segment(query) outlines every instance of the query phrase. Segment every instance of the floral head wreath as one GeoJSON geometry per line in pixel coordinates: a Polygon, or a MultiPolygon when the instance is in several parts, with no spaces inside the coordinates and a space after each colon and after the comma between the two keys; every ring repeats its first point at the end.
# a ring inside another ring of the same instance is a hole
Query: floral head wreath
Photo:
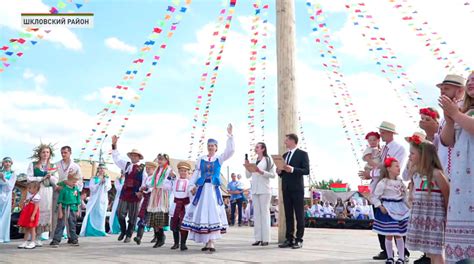
{"type": "Polygon", "coordinates": [[[385,159],[384,162],[384,166],[387,168],[391,167],[393,162],[397,162],[399,161],[395,158],[393,157],[389,157],[385,159]]]}
{"type": "Polygon", "coordinates": [[[418,135],[412,135],[412,136],[408,138],[408,142],[415,144],[415,145],[420,146],[423,141],[422,140],[418,135]]]}
{"type": "Polygon", "coordinates": [[[419,113],[424,115],[429,116],[434,119],[439,119],[439,114],[435,109],[431,108],[424,108],[420,109],[419,113]]]}
{"type": "Polygon", "coordinates": [[[377,132],[370,132],[366,134],[365,139],[367,140],[370,136],[374,136],[378,139],[380,139],[380,134],[377,132]]]}

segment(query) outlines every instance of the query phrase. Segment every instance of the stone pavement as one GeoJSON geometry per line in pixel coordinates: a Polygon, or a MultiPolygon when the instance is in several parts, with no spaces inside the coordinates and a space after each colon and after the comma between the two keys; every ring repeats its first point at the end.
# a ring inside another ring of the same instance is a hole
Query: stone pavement
{"type": "MultiPolygon", "coordinates": [[[[189,250],[185,252],[175,251],[169,249],[172,243],[172,233],[168,231],[166,245],[162,248],[154,249],[150,243],[152,233],[146,233],[142,243],[139,247],[133,242],[126,244],[117,241],[117,235],[99,238],[80,238],[80,247],[72,247],[63,243],[57,248],[51,248],[47,245],[31,250],[21,250],[16,248],[21,241],[17,240],[7,244],[0,244],[0,263],[65,263],[65,261],[73,263],[197,263],[211,262],[228,263],[269,263],[273,262],[290,263],[298,262],[303,263],[385,263],[381,261],[374,261],[370,258],[379,251],[377,237],[372,231],[363,230],[319,229],[305,228],[305,239],[303,248],[298,250],[277,248],[276,240],[277,228],[272,228],[272,236],[274,240],[268,247],[250,246],[253,241],[253,229],[249,227],[232,227],[222,240],[216,241],[217,252],[212,254],[200,252],[202,244],[196,244],[190,240],[188,244],[189,250]]],[[[420,256],[420,252],[412,252],[411,262],[420,256]]]]}

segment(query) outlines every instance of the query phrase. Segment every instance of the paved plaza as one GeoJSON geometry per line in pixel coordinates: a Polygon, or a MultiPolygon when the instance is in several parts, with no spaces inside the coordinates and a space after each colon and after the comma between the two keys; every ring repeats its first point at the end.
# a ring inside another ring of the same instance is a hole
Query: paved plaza
{"type": "MultiPolygon", "coordinates": [[[[276,241],[277,228],[272,228],[272,237],[274,241],[267,247],[249,245],[253,242],[253,229],[248,227],[232,227],[222,240],[217,242],[217,252],[212,254],[200,252],[202,245],[189,241],[189,250],[185,252],[176,251],[168,249],[172,243],[172,237],[171,232],[167,232],[167,244],[162,248],[154,249],[150,243],[152,233],[146,233],[144,237],[145,242],[138,246],[134,243],[126,244],[117,241],[117,235],[99,238],[80,238],[80,247],[72,247],[64,243],[58,248],[51,248],[47,246],[30,250],[22,250],[15,248],[21,241],[0,245],[0,263],[65,263],[64,260],[73,263],[200,263],[208,262],[231,263],[245,262],[250,263],[269,263],[273,262],[290,263],[298,262],[317,263],[384,263],[380,261],[374,261],[370,258],[378,252],[377,236],[373,232],[365,230],[319,229],[306,229],[303,249],[296,250],[278,248],[276,241]]],[[[418,252],[412,254],[411,261],[421,256],[418,252]]]]}

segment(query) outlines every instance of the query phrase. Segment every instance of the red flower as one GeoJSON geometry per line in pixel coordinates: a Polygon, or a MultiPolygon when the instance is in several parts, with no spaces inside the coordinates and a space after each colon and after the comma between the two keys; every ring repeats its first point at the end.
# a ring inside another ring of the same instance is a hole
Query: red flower
{"type": "Polygon", "coordinates": [[[423,108],[421,109],[420,109],[419,113],[424,115],[429,116],[434,119],[438,119],[439,118],[439,114],[434,110],[430,108],[423,108]]]}
{"type": "Polygon", "coordinates": [[[414,135],[410,137],[409,136],[408,141],[417,145],[420,145],[422,142],[421,138],[417,135],[414,135]]]}
{"type": "Polygon", "coordinates": [[[384,165],[386,168],[391,167],[392,163],[394,162],[398,162],[398,160],[397,159],[392,157],[389,157],[384,160],[384,165]]]}

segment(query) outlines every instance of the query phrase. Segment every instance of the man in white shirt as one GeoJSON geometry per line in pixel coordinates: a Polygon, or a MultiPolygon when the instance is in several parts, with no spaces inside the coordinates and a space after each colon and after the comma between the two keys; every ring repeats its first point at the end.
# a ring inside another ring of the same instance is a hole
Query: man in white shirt
{"type": "MultiPolygon", "coordinates": [[[[385,146],[382,148],[381,159],[383,161],[389,157],[393,157],[399,161],[400,165],[403,165],[405,161],[407,156],[405,148],[400,144],[394,140],[394,135],[397,134],[396,130],[396,126],[392,123],[385,121],[384,120],[378,128],[381,138],[385,142],[385,146]]],[[[375,168],[370,171],[359,171],[359,175],[362,179],[367,180],[372,180],[370,186],[371,196],[380,178],[380,168],[375,168]]],[[[386,259],[387,255],[385,247],[385,236],[381,235],[378,235],[380,247],[382,250],[379,254],[373,257],[373,259],[380,260],[386,259]]],[[[410,179],[407,178],[408,174],[403,174],[403,181],[407,181],[410,179]]],[[[409,251],[405,249],[405,255],[409,255],[409,251]]],[[[378,208],[374,208],[374,210],[379,210],[378,208]]]]}
{"type": "MultiPolygon", "coordinates": [[[[83,175],[82,177],[80,166],[71,159],[72,150],[70,146],[63,146],[61,149],[61,153],[62,159],[55,164],[55,165],[58,170],[58,183],[62,182],[67,180],[69,174],[77,174],[80,179],[77,184],[80,191],[82,191],[83,187],[83,175]]],[[[56,186],[53,195],[53,202],[52,200],[53,207],[52,224],[51,230],[55,230],[57,223],[58,212],[57,209],[57,204],[59,193],[61,187],[56,186]]],[[[71,242],[68,238],[68,243],[71,242]]]]}

